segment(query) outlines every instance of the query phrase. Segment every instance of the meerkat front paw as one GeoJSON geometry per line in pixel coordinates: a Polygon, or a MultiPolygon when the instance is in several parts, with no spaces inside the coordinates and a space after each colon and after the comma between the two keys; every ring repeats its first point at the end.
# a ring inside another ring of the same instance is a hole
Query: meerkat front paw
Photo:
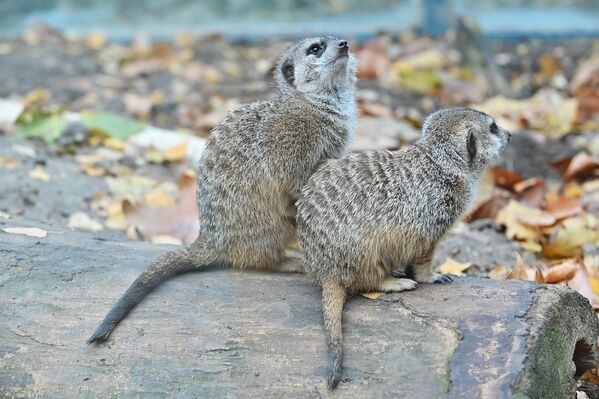
{"type": "Polygon", "coordinates": [[[388,278],[382,282],[378,289],[380,291],[389,293],[390,292],[399,292],[407,290],[412,290],[416,288],[417,282],[413,280],[405,278],[388,278]]]}

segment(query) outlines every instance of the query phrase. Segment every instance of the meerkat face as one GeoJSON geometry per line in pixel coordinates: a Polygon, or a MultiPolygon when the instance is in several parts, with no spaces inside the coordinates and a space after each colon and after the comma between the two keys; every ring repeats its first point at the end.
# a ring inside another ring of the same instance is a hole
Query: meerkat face
{"type": "Polygon", "coordinates": [[[333,37],[317,37],[300,41],[287,50],[280,59],[275,74],[281,90],[287,93],[293,89],[303,93],[339,92],[354,87],[356,81],[357,63],[354,56],[349,49],[347,41],[337,39],[333,37]]]}
{"type": "Polygon", "coordinates": [[[476,169],[482,168],[500,156],[506,146],[511,140],[511,133],[497,125],[494,119],[485,113],[464,107],[457,107],[440,110],[434,113],[427,118],[423,126],[423,139],[431,141],[436,145],[451,149],[476,169]]]}

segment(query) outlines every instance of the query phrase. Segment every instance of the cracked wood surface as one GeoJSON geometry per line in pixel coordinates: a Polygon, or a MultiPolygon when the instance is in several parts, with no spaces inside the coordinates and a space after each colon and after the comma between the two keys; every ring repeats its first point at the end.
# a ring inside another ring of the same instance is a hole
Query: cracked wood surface
{"type": "MultiPolygon", "coordinates": [[[[315,398],[329,396],[324,380],[326,358],[318,292],[304,276],[218,270],[181,275],[163,284],[123,321],[105,345],[87,346],[85,340],[121,293],[152,260],[171,248],[139,242],[116,242],[109,233],[87,233],[48,228],[52,232],[44,239],[0,233],[0,397],[207,397],[315,398]]],[[[420,285],[416,291],[381,296],[377,301],[358,297],[349,299],[344,317],[345,368],[342,382],[333,397],[456,398],[544,397],[550,391],[554,398],[574,396],[574,347],[577,341],[597,342],[597,319],[584,299],[566,287],[542,287],[533,283],[462,278],[450,285],[420,285]]]]}

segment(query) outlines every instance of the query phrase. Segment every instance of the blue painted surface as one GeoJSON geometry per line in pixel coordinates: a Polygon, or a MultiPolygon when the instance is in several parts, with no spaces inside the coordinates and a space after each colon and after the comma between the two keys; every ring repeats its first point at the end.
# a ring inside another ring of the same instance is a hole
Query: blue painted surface
{"type": "MultiPolygon", "coordinates": [[[[216,2],[186,1],[178,2],[179,7],[169,6],[175,0],[165,0],[158,9],[135,9],[123,14],[121,0],[90,0],[90,7],[48,7],[48,3],[32,0],[0,0],[0,35],[11,35],[22,31],[34,21],[38,20],[63,30],[84,33],[96,30],[106,31],[113,39],[128,39],[134,32],[143,31],[157,38],[168,37],[179,31],[189,31],[201,34],[217,32],[234,39],[260,39],[272,36],[282,36],[295,37],[316,34],[332,34],[357,38],[366,38],[381,30],[399,31],[411,27],[422,27],[427,33],[440,34],[451,24],[453,15],[467,15],[476,19],[489,37],[516,39],[526,36],[558,38],[576,36],[599,36],[599,0],[597,6],[573,7],[536,8],[531,6],[514,8],[496,6],[493,0],[478,2],[471,0],[402,0],[378,1],[376,7],[359,7],[347,0],[337,0],[337,4],[345,4],[344,11],[322,11],[323,3],[315,0],[305,0],[308,12],[297,13],[285,11],[285,6],[263,12],[256,10],[252,2],[247,2],[220,0],[228,6],[214,10],[216,2]],[[310,15],[311,1],[316,11],[310,15]],[[230,4],[242,4],[236,8],[230,4]],[[244,8],[252,11],[245,13],[244,8]]],[[[571,5],[577,0],[568,0],[571,5]]],[[[553,4],[562,4],[557,0],[553,4]]]]}

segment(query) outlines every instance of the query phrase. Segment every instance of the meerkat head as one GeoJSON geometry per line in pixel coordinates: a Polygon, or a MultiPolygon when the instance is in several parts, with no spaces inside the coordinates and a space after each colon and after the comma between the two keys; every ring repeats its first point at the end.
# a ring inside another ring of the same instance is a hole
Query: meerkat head
{"type": "Polygon", "coordinates": [[[432,114],[425,120],[422,130],[422,140],[429,142],[436,148],[448,150],[450,154],[465,160],[475,170],[482,170],[487,164],[500,156],[506,146],[511,140],[511,133],[498,126],[492,117],[482,112],[463,107],[454,107],[440,110],[432,114]]]}
{"type": "Polygon", "coordinates": [[[350,50],[346,40],[340,40],[333,37],[318,37],[305,39],[295,44],[286,50],[279,59],[275,72],[275,77],[280,90],[284,93],[290,93],[295,90],[307,94],[326,94],[326,92],[339,92],[355,86],[357,69],[357,62],[350,50]]]}

